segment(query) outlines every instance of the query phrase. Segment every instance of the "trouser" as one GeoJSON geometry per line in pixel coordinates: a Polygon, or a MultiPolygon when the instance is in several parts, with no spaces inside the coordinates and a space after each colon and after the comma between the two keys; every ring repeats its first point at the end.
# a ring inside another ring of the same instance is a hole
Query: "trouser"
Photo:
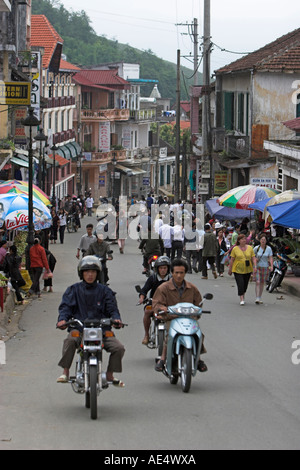
{"type": "Polygon", "coordinates": [[[235,278],[238,289],[238,294],[239,296],[243,296],[246,293],[251,276],[252,273],[244,274],[240,274],[234,273],[235,278]]]}
{"type": "Polygon", "coordinates": [[[197,250],[186,250],[186,257],[189,269],[189,273],[190,272],[192,271],[192,267],[195,269],[197,268],[198,253],[197,250]],[[191,260],[192,258],[193,266],[192,265],[191,260]]]}
{"type": "Polygon", "coordinates": [[[183,250],[183,242],[181,241],[173,241],[172,244],[172,252],[171,257],[172,261],[175,257],[176,252],[177,254],[177,258],[182,258],[183,250]]]}
{"type": "Polygon", "coordinates": [[[32,284],[30,291],[32,293],[40,294],[40,285],[39,283],[41,275],[43,271],[43,268],[39,267],[33,267],[35,268],[31,268],[32,284]]]}
{"type": "MultiPolygon", "coordinates": [[[[23,299],[22,294],[21,296],[19,281],[11,279],[11,283],[14,289],[15,289],[17,300],[19,302],[21,302],[23,299]]],[[[25,285],[24,283],[21,285],[25,285]]]]}
{"type": "Polygon", "coordinates": [[[60,243],[63,244],[64,240],[64,235],[66,227],[66,225],[62,225],[64,226],[60,226],[59,230],[60,238],[60,243]]]}
{"type": "Polygon", "coordinates": [[[222,264],[223,255],[218,254],[216,257],[216,262],[217,270],[219,274],[224,273],[224,264],[222,264]]]}
{"type": "MultiPolygon", "coordinates": [[[[122,359],[125,353],[125,349],[123,345],[114,337],[110,337],[108,338],[104,337],[103,340],[104,345],[104,349],[110,354],[109,362],[108,363],[107,372],[115,372],[119,373],[122,372],[122,359]]],[[[76,350],[79,348],[82,338],[80,337],[72,337],[70,333],[67,338],[64,340],[62,353],[62,357],[58,364],[60,367],[70,369],[71,367],[76,350]]]]}
{"type": "Polygon", "coordinates": [[[207,257],[203,256],[203,258],[202,273],[203,277],[207,277],[207,261],[208,261],[211,267],[213,273],[216,272],[215,261],[215,257],[207,257]]]}

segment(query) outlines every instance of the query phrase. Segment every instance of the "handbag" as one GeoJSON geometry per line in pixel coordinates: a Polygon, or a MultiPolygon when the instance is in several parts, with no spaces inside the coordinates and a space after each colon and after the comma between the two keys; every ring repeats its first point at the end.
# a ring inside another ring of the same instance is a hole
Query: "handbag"
{"type": "Polygon", "coordinates": [[[53,273],[49,270],[50,271],[45,270],[42,277],[43,280],[47,280],[51,278],[53,278],[53,273]]]}

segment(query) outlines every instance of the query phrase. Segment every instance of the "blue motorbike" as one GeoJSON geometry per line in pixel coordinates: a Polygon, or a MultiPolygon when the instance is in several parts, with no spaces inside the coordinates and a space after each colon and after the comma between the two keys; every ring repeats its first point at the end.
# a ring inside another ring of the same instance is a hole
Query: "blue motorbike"
{"type": "MultiPolygon", "coordinates": [[[[169,307],[168,314],[172,319],[169,330],[167,345],[167,358],[163,372],[165,376],[169,378],[171,385],[177,385],[180,376],[182,391],[187,394],[190,390],[192,381],[192,377],[196,377],[201,350],[203,342],[203,334],[200,328],[198,321],[203,314],[209,314],[212,312],[202,310],[202,303],[200,307],[189,303],[178,303],[177,305],[169,307]]],[[[214,296],[211,294],[206,294],[203,300],[211,300],[214,296]]]]}

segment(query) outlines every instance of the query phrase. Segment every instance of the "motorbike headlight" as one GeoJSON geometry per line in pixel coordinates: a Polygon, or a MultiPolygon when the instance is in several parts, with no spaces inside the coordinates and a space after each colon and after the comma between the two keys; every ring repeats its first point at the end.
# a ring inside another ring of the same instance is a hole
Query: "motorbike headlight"
{"type": "Polygon", "coordinates": [[[97,341],[101,341],[102,339],[102,330],[97,328],[91,328],[87,329],[84,329],[84,333],[83,337],[84,341],[92,341],[90,342],[97,341]]]}

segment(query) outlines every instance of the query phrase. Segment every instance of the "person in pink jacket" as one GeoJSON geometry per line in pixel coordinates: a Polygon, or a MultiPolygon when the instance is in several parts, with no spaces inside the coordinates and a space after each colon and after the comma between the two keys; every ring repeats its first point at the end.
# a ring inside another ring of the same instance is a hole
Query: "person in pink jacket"
{"type": "Polygon", "coordinates": [[[40,239],[35,237],[34,241],[34,245],[30,249],[29,254],[30,252],[30,272],[32,280],[32,285],[27,295],[27,296],[31,296],[33,293],[37,294],[39,298],[41,297],[40,286],[39,282],[44,267],[48,273],[50,271],[49,266],[45,250],[40,244],[40,239]]]}

